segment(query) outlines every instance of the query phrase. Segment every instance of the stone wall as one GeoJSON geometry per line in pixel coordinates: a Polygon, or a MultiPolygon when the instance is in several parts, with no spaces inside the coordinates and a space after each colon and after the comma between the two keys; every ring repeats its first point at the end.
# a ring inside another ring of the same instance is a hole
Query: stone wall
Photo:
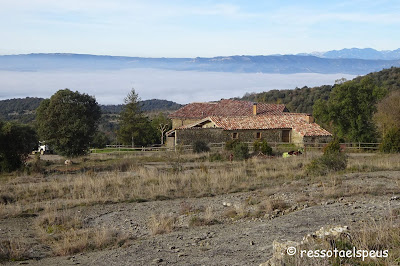
{"type": "MultiPolygon", "coordinates": [[[[261,136],[260,140],[265,140],[268,142],[282,142],[282,129],[256,130],[224,130],[220,128],[205,127],[203,128],[177,129],[175,135],[177,139],[176,144],[191,145],[195,140],[200,140],[206,143],[219,143],[228,141],[233,139],[233,133],[237,133],[238,140],[244,142],[253,142],[258,139],[257,136],[257,132],[261,132],[261,136]]],[[[290,143],[292,143],[301,146],[304,144],[328,143],[332,140],[332,136],[303,136],[294,130],[291,130],[290,135],[290,143]]],[[[174,138],[167,138],[167,146],[174,146],[174,138]]]]}
{"type": "Polygon", "coordinates": [[[258,139],[256,137],[257,132],[261,132],[261,136],[260,140],[265,140],[268,142],[280,142],[282,138],[282,130],[278,129],[270,129],[268,130],[243,130],[223,131],[226,135],[226,139],[227,141],[232,139],[232,134],[234,133],[238,133],[238,140],[244,142],[253,142],[258,139]]]}
{"type": "Polygon", "coordinates": [[[189,129],[179,129],[175,131],[175,138],[177,138],[177,144],[188,145],[190,145],[196,141],[202,141],[206,143],[218,143],[225,142],[226,140],[226,134],[223,133],[224,130],[219,128],[193,128],[189,129]]]}
{"type": "Polygon", "coordinates": [[[256,135],[257,132],[261,132],[261,138],[269,142],[280,142],[282,137],[282,130],[278,129],[262,130],[236,130],[228,131],[218,128],[193,128],[189,129],[180,129],[176,130],[177,144],[189,145],[198,140],[203,141],[207,143],[219,143],[224,142],[232,140],[232,134],[237,132],[238,140],[244,142],[253,142],[257,140],[256,135]]]}

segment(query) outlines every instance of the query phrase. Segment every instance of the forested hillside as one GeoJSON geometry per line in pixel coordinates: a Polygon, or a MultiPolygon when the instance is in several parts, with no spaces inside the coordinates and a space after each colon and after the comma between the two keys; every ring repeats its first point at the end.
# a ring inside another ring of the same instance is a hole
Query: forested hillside
{"type": "Polygon", "coordinates": [[[24,98],[14,99],[9,99],[0,101],[0,119],[7,120],[16,120],[22,123],[28,123],[33,120],[34,120],[35,116],[35,109],[39,106],[40,102],[44,100],[43,98],[29,97],[24,98]]]}
{"type": "Polygon", "coordinates": [[[310,88],[309,87],[297,88],[293,90],[271,90],[271,91],[253,94],[247,94],[240,99],[247,100],[257,102],[276,103],[280,103],[285,104],[290,111],[293,112],[312,113],[312,108],[316,100],[321,99],[328,99],[328,98],[333,86],[327,85],[322,86],[310,88]]]}
{"type": "MultiPolygon", "coordinates": [[[[23,123],[28,123],[32,122],[35,118],[35,110],[44,99],[43,98],[27,97],[26,98],[10,99],[0,101],[0,119],[9,121],[12,120],[17,121],[23,123]]],[[[176,103],[171,101],[155,99],[140,101],[139,104],[143,112],[173,111],[179,109],[182,105],[176,103]]],[[[103,114],[118,114],[121,112],[123,105],[100,105],[103,114]]]]}
{"type": "MultiPolygon", "coordinates": [[[[293,90],[271,90],[267,92],[248,94],[239,99],[258,102],[275,103],[282,103],[286,105],[291,112],[296,112],[313,113],[313,106],[317,100],[327,100],[333,88],[343,83],[343,80],[338,80],[336,85],[327,85],[310,88],[309,87],[297,88],[293,90]]],[[[377,85],[386,89],[390,92],[400,89],[400,68],[392,67],[393,68],[383,70],[378,72],[373,72],[365,76],[371,77],[377,85]]],[[[354,79],[355,82],[360,82],[363,76],[361,76],[354,79]]]]}
{"type": "MultiPolygon", "coordinates": [[[[144,100],[139,102],[140,107],[143,112],[162,111],[172,110],[176,110],[183,106],[183,105],[176,103],[172,101],[156,99],[152,99],[150,100],[144,100]]],[[[124,105],[120,104],[121,105],[101,105],[102,112],[105,113],[112,114],[116,114],[120,113],[124,105]]]]}

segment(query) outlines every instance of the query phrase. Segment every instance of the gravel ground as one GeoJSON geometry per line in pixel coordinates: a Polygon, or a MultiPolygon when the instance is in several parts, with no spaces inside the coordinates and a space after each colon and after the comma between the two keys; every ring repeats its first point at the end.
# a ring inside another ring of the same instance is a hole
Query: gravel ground
{"type": "MultiPolygon", "coordinates": [[[[377,220],[388,214],[390,209],[400,208],[400,188],[398,194],[386,195],[376,195],[364,194],[329,200],[321,201],[314,205],[295,203],[295,199],[301,197],[304,193],[322,189],[315,185],[301,184],[305,187],[294,192],[276,193],[270,197],[283,198],[291,207],[272,216],[250,217],[233,219],[225,215],[229,209],[239,208],[243,204],[253,199],[265,198],[271,196],[263,191],[258,191],[221,195],[213,197],[180,199],[137,203],[124,203],[76,207],[71,211],[81,213],[88,226],[114,228],[130,235],[134,239],[124,247],[63,257],[44,257],[51,252],[48,248],[36,240],[32,217],[22,217],[0,220],[0,239],[25,236],[33,245],[31,252],[36,259],[20,262],[11,262],[7,264],[54,265],[175,265],[257,265],[268,260],[272,254],[272,242],[276,239],[282,239],[299,241],[305,235],[328,225],[346,225],[350,228],[362,220],[377,220]],[[148,226],[149,216],[161,213],[168,214],[177,218],[177,227],[173,232],[159,235],[151,235],[148,226]],[[221,223],[207,226],[189,226],[190,218],[194,215],[201,215],[207,207],[211,208],[214,216],[221,223]]],[[[382,189],[395,187],[399,188],[400,172],[387,172],[347,174],[342,179],[346,185],[377,186],[382,189]]],[[[256,207],[247,203],[249,211],[256,207]]]]}

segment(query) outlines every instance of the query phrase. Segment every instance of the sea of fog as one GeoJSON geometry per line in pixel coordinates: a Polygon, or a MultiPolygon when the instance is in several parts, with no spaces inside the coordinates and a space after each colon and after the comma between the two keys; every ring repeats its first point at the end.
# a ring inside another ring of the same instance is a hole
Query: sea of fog
{"type": "Polygon", "coordinates": [[[196,101],[209,101],[241,96],[248,92],[260,92],[275,89],[293,89],[297,87],[310,86],[308,87],[323,85],[334,84],[335,80],[340,78],[353,79],[355,75],[341,74],[322,74],[310,73],[288,74],[240,73],[212,72],[178,71],[155,69],[126,69],[114,71],[56,71],[34,72],[0,71],[0,100],[13,98],[38,97],[48,98],[58,90],[66,88],[95,96],[99,104],[120,104],[133,87],[143,100],[156,98],[170,100],[183,104],[196,101]]]}

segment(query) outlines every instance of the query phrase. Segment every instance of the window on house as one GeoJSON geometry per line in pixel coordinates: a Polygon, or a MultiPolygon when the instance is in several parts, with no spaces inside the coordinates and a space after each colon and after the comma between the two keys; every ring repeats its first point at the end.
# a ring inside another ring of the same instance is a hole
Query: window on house
{"type": "Polygon", "coordinates": [[[238,134],[239,133],[236,132],[232,133],[232,139],[238,139],[238,134]]]}
{"type": "Polygon", "coordinates": [[[262,135],[261,132],[256,132],[255,137],[257,139],[261,139],[262,135]]]}
{"type": "Polygon", "coordinates": [[[283,130],[282,133],[282,142],[286,142],[289,143],[290,141],[290,130],[283,130]]]}

